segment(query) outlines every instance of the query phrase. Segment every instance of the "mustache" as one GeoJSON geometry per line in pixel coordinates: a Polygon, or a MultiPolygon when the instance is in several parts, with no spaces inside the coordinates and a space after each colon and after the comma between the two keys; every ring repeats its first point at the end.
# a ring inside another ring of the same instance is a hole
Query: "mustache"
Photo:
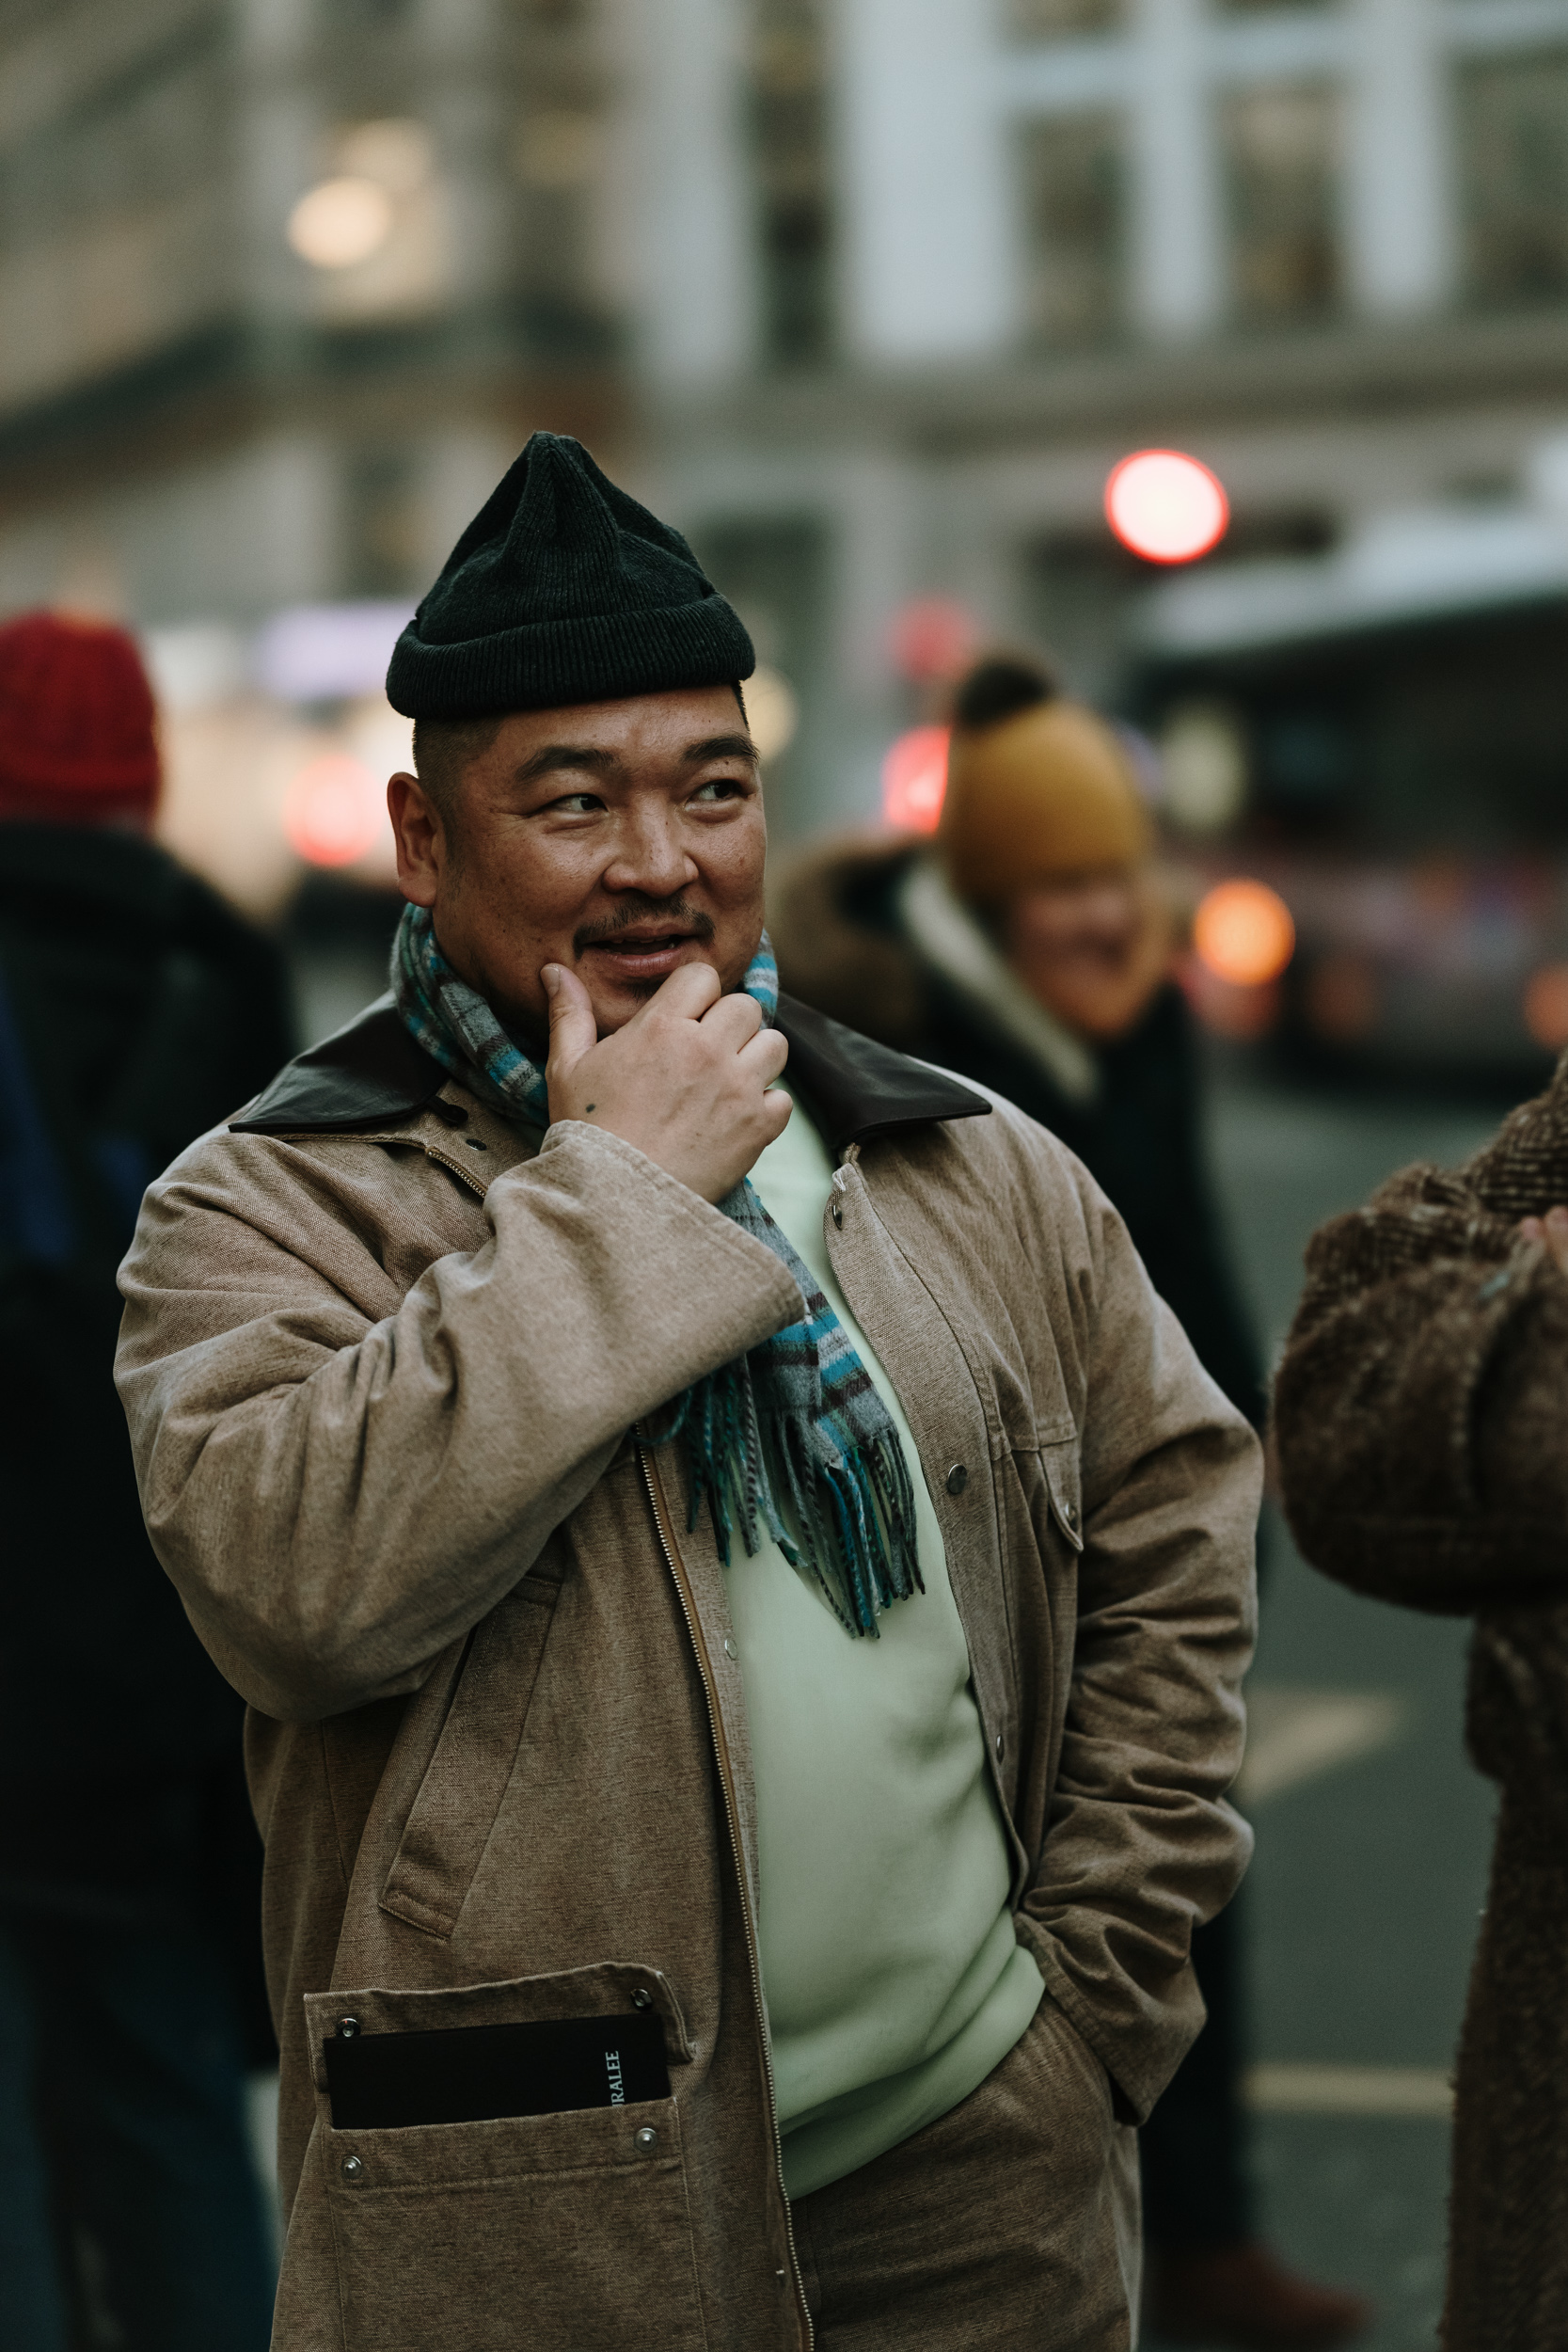
{"type": "Polygon", "coordinates": [[[580,955],[586,946],[610,941],[636,924],[663,923],[687,931],[699,940],[710,940],[716,928],[712,917],[701,910],[687,906],[679,897],[662,901],[636,895],[629,897],[612,918],[578,927],[573,937],[574,955],[580,955]]]}

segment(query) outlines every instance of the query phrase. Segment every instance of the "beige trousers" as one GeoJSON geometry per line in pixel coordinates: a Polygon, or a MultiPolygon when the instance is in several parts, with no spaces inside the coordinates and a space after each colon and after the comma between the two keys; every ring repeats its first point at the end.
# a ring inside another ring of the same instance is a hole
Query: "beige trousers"
{"type": "Polygon", "coordinates": [[[793,2204],[800,2258],[819,2352],[1125,2352],[1136,2340],[1140,2257],[1136,2133],[1114,2121],[1108,2075],[1061,2010],[1047,1994],[1026,2034],[992,2074],[961,2106],[874,2162],[793,2204]]]}

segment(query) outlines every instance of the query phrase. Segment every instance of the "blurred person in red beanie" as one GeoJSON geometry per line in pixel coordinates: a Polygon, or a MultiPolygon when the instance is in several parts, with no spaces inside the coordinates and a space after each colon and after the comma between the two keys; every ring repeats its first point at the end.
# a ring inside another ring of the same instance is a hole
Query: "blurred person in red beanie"
{"type": "MultiPolygon", "coordinates": [[[[1153,832],[1125,743],[1097,713],[1059,693],[1047,668],[1027,656],[993,655],[978,662],[957,689],[946,791],[935,844],[902,835],[831,843],[804,856],[785,880],[769,919],[783,986],[823,1012],[1003,1094],[1078,1154],[1121,1213],[1156,1289],[1176,1312],[1206,1371],[1259,1429],[1265,1414],[1260,1358],[1226,1245],[1200,1140],[1200,1085],[1190,1016],[1172,977],[1173,920],[1152,867],[1153,832]]],[[[1243,2048],[1238,1911],[1233,1904],[1194,1933],[1193,1953],[1209,2023],[1141,2132],[1148,2321],[1163,2339],[1273,2352],[1338,2345],[1361,2331],[1370,2314],[1358,2298],[1292,2276],[1258,2235],[1241,2097],[1243,2048]]]]}
{"type": "Polygon", "coordinates": [[[8,1825],[0,1865],[0,2264],[9,2352],[69,2352],[107,2317],[126,2352],[257,2352],[269,2336],[273,2258],[243,2114],[245,2069],[267,2062],[259,1963],[260,1843],[249,1817],[239,1759],[240,1705],[202,1652],[146,1538],[112,1366],[120,1307],[114,1280],[146,1184],[182,1146],[255,1090],[292,1049],[286,987],[277,952],[147,836],[161,784],[153,697],[135,641],[120,628],[35,612],[0,627],[0,1453],[9,1566],[0,1653],[0,1792],[8,1825]],[[93,2315],[84,2308],[83,2247],[91,2249],[93,2315]]]}

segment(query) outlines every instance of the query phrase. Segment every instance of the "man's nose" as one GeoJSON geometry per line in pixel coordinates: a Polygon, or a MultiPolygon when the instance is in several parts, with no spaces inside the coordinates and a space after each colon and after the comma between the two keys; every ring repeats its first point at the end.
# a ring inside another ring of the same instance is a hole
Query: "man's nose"
{"type": "Polygon", "coordinates": [[[601,876],[602,885],[612,890],[635,890],[652,898],[670,898],[698,879],[698,866],[681,844],[676,824],[668,815],[651,813],[635,817],[622,831],[614,855],[601,876]]]}

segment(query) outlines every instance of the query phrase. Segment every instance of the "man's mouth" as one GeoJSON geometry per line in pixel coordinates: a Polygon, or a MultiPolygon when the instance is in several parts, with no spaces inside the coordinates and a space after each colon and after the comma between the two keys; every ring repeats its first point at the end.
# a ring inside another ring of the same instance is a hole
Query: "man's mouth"
{"type": "Polygon", "coordinates": [[[650,927],[646,930],[628,929],[586,944],[583,953],[604,959],[615,971],[628,977],[645,977],[673,969],[687,949],[701,943],[702,934],[693,930],[650,927]]]}

